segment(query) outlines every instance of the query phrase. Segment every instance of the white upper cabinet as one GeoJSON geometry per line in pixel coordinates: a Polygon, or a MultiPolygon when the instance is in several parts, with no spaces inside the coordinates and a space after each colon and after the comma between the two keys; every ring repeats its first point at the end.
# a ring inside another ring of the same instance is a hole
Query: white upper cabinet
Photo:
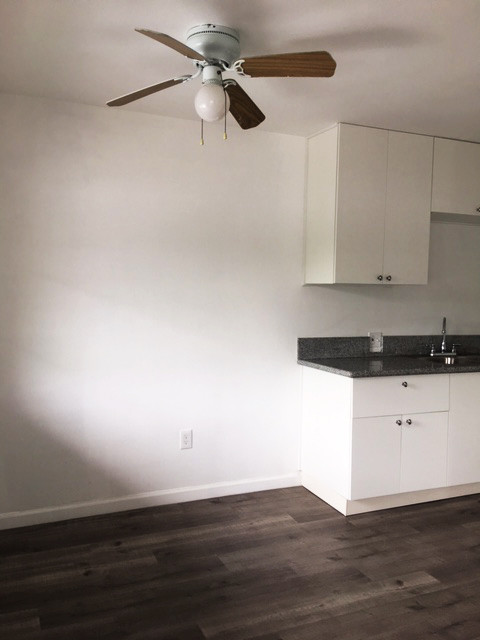
{"type": "Polygon", "coordinates": [[[440,138],[435,138],[434,147],[433,179],[432,190],[432,203],[431,208],[432,212],[475,215],[479,215],[480,211],[480,144],[440,138]]]}
{"type": "MultiPolygon", "coordinates": [[[[339,130],[337,172],[337,214],[335,218],[336,236],[334,241],[335,249],[334,281],[348,283],[352,282],[363,283],[375,282],[378,275],[383,273],[383,253],[387,163],[388,131],[345,125],[340,125],[339,130]]],[[[309,166],[309,179],[316,180],[315,167],[311,173],[309,166]]]]}
{"type": "Polygon", "coordinates": [[[308,156],[306,242],[306,283],[423,284],[427,282],[432,169],[433,138],[353,125],[341,124],[309,140],[308,156]]]}
{"type": "Polygon", "coordinates": [[[430,230],[430,215],[433,141],[431,137],[390,131],[388,135],[388,157],[383,271],[387,279],[391,275],[393,284],[426,284],[428,279],[428,265],[430,230]]]}

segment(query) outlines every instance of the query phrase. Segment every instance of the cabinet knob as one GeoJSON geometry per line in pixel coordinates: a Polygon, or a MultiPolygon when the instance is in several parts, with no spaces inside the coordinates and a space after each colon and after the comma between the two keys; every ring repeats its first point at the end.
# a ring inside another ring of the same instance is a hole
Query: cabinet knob
{"type": "Polygon", "coordinates": [[[480,213],[480,206],[476,208],[476,211],[480,213]]]}
{"type": "Polygon", "coordinates": [[[378,275],[377,278],[377,280],[381,281],[383,280],[383,276],[382,275],[378,275]]]}
{"type": "Polygon", "coordinates": [[[387,281],[391,281],[392,280],[392,276],[391,275],[387,275],[386,278],[387,281]]]}
{"type": "Polygon", "coordinates": [[[412,424],[412,420],[411,419],[407,419],[406,422],[407,425],[411,425],[412,424]]]}
{"type": "Polygon", "coordinates": [[[402,420],[398,419],[397,418],[396,423],[399,427],[400,426],[402,425],[402,420]]]}
{"type": "Polygon", "coordinates": [[[402,384],[403,387],[408,387],[408,383],[405,381],[403,381],[402,384]]]}

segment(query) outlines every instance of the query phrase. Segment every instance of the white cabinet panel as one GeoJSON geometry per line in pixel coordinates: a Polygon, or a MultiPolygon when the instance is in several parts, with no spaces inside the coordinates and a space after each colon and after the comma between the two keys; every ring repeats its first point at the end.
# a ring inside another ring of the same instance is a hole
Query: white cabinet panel
{"type": "Polygon", "coordinates": [[[478,486],[480,482],[480,373],[467,373],[351,379],[311,369],[308,373],[305,390],[302,438],[302,468],[310,477],[310,490],[347,513],[339,496],[345,500],[357,501],[403,493],[440,489],[460,485],[478,486]]]}
{"type": "Polygon", "coordinates": [[[336,195],[338,144],[338,129],[335,127],[318,136],[311,138],[308,143],[307,184],[306,194],[308,213],[306,218],[305,239],[305,283],[316,282],[334,283],[335,253],[336,195]]]}
{"type": "Polygon", "coordinates": [[[432,198],[431,211],[438,212],[479,215],[477,210],[480,206],[480,144],[439,138],[435,138],[434,147],[432,198]]]}
{"type": "Polygon", "coordinates": [[[346,497],[353,500],[391,494],[398,493],[400,484],[401,427],[395,423],[402,418],[399,416],[361,418],[353,420],[351,495],[346,497]]]}
{"type": "Polygon", "coordinates": [[[402,492],[415,491],[446,486],[448,412],[416,414],[396,415],[380,417],[358,418],[353,420],[352,455],[351,499],[363,499],[402,492]]]}
{"type": "Polygon", "coordinates": [[[438,375],[398,376],[355,379],[353,383],[353,417],[373,416],[440,411],[447,411],[449,407],[449,377],[447,373],[438,375]]]}
{"type": "Polygon", "coordinates": [[[436,413],[411,414],[402,416],[401,468],[400,477],[400,491],[404,492],[428,489],[446,486],[447,452],[448,412],[436,413]]]}
{"type": "Polygon", "coordinates": [[[377,283],[377,277],[383,273],[383,250],[387,164],[388,132],[384,130],[346,125],[341,125],[339,133],[339,156],[337,198],[335,283],[377,283]]]}
{"type": "Polygon", "coordinates": [[[329,484],[338,494],[345,495],[349,492],[350,482],[351,417],[351,379],[302,366],[303,372],[303,406],[302,417],[301,464],[302,472],[329,484]]]}
{"type": "Polygon", "coordinates": [[[426,284],[428,277],[428,264],[430,221],[431,184],[433,153],[433,138],[427,136],[415,135],[390,131],[388,135],[388,161],[383,272],[392,284],[426,284]]]}
{"type": "Polygon", "coordinates": [[[451,375],[450,394],[450,405],[448,445],[447,482],[449,486],[476,482],[480,482],[480,373],[451,375]]]}
{"type": "Polygon", "coordinates": [[[412,284],[423,284],[427,281],[431,192],[433,138],[418,135],[347,124],[340,125],[309,139],[308,144],[305,283],[412,284]]]}

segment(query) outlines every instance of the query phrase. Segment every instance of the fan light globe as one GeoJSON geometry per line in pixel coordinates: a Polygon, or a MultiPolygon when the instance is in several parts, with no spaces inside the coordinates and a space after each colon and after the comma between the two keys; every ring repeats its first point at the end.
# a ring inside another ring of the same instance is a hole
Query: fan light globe
{"type": "Polygon", "coordinates": [[[213,83],[208,84],[203,84],[197,93],[194,102],[196,111],[200,118],[208,122],[213,122],[222,118],[229,109],[230,103],[228,94],[224,90],[222,84],[213,83]]]}

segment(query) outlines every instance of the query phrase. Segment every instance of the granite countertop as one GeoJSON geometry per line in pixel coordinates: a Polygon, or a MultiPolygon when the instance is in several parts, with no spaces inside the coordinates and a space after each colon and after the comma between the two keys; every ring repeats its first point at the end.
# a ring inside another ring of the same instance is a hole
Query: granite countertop
{"type": "Polygon", "coordinates": [[[303,360],[298,360],[298,364],[349,377],[362,377],[412,375],[451,373],[480,372],[480,362],[473,364],[462,364],[448,365],[441,361],[428,360],[428,356],[421,358],[414,356],[403,356],[399,355],[385,356],[365,356],[338,358],[315,358],[303,360]]]}
{"type": "Polygon", "coordinates": [[[459,357],[453,366],[446,364],[443,360],[431,358],[425,345],[438,343],[439,336],[384,336],[384,353],[369,353],[369,337],[341,338],[299,338],[298,343],[298,364],[349,377],[364,377],[387,376],[480,372],[480,336],[454,336],[454,342],[463,345],[459,351],[459,357]],[[462,353],[478,355],[477,362],[461,362],[462,353]]]}

